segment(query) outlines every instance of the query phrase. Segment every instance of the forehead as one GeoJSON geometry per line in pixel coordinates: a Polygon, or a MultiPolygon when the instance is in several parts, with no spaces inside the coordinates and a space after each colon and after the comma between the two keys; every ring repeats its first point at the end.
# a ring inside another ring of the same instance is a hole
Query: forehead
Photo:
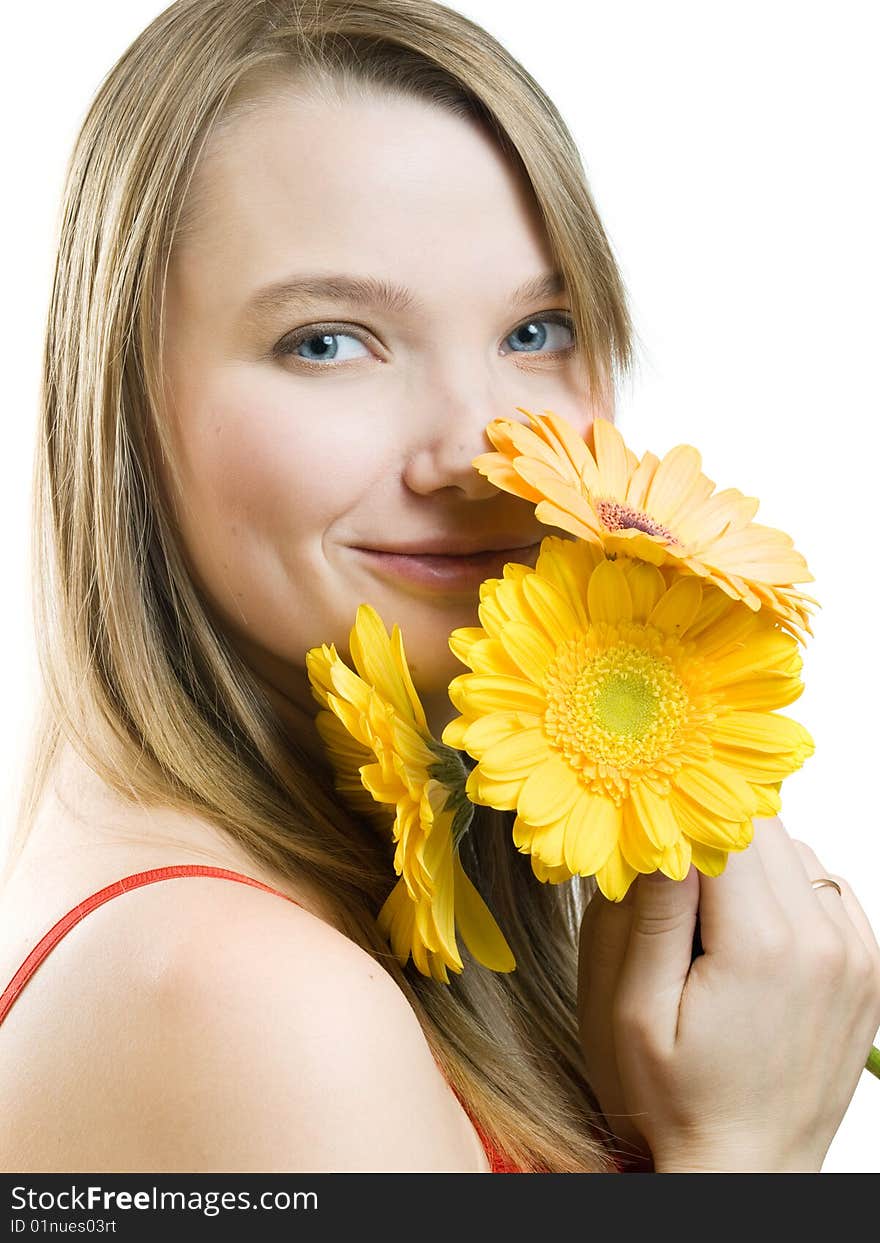
{"type": "Polygon", "coordinates": [[[437,280],[446,272],[467,271],[473,281],[503,271],[507,277],[537,272],[550,260],[546,240],[530,190],[481,125],[423,101],[399,96],[369,95],[340,99],[274,91],[222,126],[205,147],[192,186],[191,225],[182,247],[193,263],[222,265],[227,276],[250,284],[270,281],[295,268],[406,273],[416,281],[421,272],[437,280]]]}

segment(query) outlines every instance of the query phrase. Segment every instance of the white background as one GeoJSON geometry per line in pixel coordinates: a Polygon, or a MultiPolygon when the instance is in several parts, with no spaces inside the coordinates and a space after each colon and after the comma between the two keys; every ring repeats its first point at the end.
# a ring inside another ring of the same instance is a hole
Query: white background
{"type": "MultiPolygon", "coordinates": [[[[822,603],[805,656],[806,692],[788,711],[811,730],[817,753],[783,787],[782,820],[792,836],[809,841],[828,870],[848,877],[876,929],[880,929],[880,820],[869,782],[876,776],[880,655],[877,648],[876,527],[880,254],[877,161],[878,6],[871,0],[742,0],[730,5],[689,0],[607,0],[536,5],[533,0],[472,0],[455,6],[500,39],[553,98],[578,140],[599,210],[627,283],[639,339],[639,372],[618,403],[618,423],[634,451],[663,453],[679,442],[696,444],[710,479],[762,499],[756,520],[791,533],[817,579],[805,588],[822,603]]],[[[18,789],[23,739],[35,698],[36,666],[30,616],[28,556],[30,483],[40,358],[64,168],[77,130],[103,74],[162,7],[153,0],[81,0],[75,5],[14,6],[6,19],[8,57],[2,79],[6,189],[1,205],[5,258],[3,298],[4,450],[0,457],[0,493],[6,609],[2,623],[7,665],[0,730],[0,846],[5,838],[18,789]]],[[[864,1073],[824,1165],[828,1172],[880,1171],[880,1082],[864,1073]]]]}

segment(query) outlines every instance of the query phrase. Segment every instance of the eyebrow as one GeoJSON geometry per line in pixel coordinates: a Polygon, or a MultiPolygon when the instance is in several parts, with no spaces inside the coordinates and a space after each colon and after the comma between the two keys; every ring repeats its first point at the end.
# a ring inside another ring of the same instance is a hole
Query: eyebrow
{"type": "MultiPolygon", "coordinates": [[[[248,301],[244,309],[246,318],[255,320],[296,303],[304,305],[330,300],[341,301],[359,307],[384,310],[391,313],[422,312],[425,308],[423,302],[402,285],[373,277],[360,277],[341,274],[304,274],[278,281],[261,288],[248,301]]],[[[509,303],[514,306],[565,293],[568,287],[561,271],[553,270],[526,281],[509,294],[509,303]]]]}

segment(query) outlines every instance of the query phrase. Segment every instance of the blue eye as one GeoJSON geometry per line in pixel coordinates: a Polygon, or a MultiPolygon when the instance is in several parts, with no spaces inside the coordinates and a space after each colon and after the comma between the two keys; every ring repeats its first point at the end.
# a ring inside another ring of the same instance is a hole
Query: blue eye
{"type": "MultiPolygon", "coordinates": [[[[293,356],[298,360],[308,364],[321,363],[327,361],[338,361],[339,347],[333,343],[337,340],[345,338],[363,343],[362,338],[354,334],[335,331],[333,325],[319,326],[290,334],[275,347],[274,353],[283,356],[293,356]],[[305,345],[313,352],[313,356],[300,356],[295,352],[305,345]]],[[[344,357],[341,361],[347,361],[344,357]]]]}
{"type": "Polygon", "coordinates": [[[574,341],[574,326],[572,317],[566,313],[554,313],[532,319],[521,325],[508,336],[507,340],[515,339],[514,352],[536,352],[528,347],[536,345],[538,349],[546,343],[549,335],[547,331],[542,325],[549,324],[566,329],[571,338],[570,342],[552,346],[548,353],[554,354],[572,348],[574,341]]]}
{"type": "MultiPolygon", "coordinates": [[[[339,364],[348,361],[353,361],[351,357],[340,356],[340,347],[336,342],[347,339],[366,346],[366,342],[360,334],[341,330],[348,325],[318,324],[289,333],[272,350],[272,356],[290,358],[316,370],[326,363],[339,364]],[[310,355],[298,354],[298,350],[306,346],[310,355]]],[[[565,312],[548,312],[526,321],[507,336],[506,341],[514,341],[512,352],[518,353],[554,355],[570,351],[574,348],[575,333],[572,315],[565,312]],[[571,339],[560,342],[553,340],[553,334],[547,331],[546,324],[565,329],[571,339]],[[549,338],[551,349],[545,348],[549,338]]]]}

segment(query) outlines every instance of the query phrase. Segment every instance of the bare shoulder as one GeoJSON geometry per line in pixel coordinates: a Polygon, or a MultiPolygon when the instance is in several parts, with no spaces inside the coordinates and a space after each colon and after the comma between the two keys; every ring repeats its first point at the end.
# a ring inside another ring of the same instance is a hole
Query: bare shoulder
{"type": "Polygon", "coordinates": [[[81,901],[122,877],[168,864],[213,863],[280,889],[295,901],[231,879],[190,874],[132,889],[93,909],[66,932],[23,989],[0,1027],[0,1097],[4,1102],[4,1126],[0,1128],[0,1168],[35,1172],[106,1171],[487,1171],[487,1161],[473,1126],[435,1064],[417,1017],[388,972],[332,924],[333,915],[307,886],[279,881],[233,847],[217,829],[185,817],[123,816],[123,809],[91,800],[70,816],[66,802],[51,799],[19,866],[0,894],[0,970],[5,984],[46,931],[81,901]]]}
{"type": "MultiPolygon", "coordinates": [[[[78,928],[70,966],[91,962],[83,1003],[63,1036],[74,1082],[59,1089],[71,1108],[61,1116],[77,1117],[78,1138],[58,1136],[68,1155],[45,1156],[52,1170],[86,1168],[109,1171],[267,1172],[392,1171],[482,1172],[487,1162],[472,1125],[436,1065],[418,1019],[400,988],[372,957],[335,928],[303,908],[253,886],[213,878],[192,877],[142,888],[96,910],[78,928]]],[[[39,1004],[31,1008],[31,1021],[39,1021],[39,1004]]]]}
{"type": "MultiPolygon", "coordinates": [[[[196,1171],[478,1171],[484,1160],[471,1126],[438,1069],[417,1018],[401,990],[373,958],[343,934],[306,911],[253,889],[235,897],[233,918],[205,920],[177,950],[157,986],[150,1034],[160,1054],[139,1083],[142,1104],[162,1098],[167,1107],[158,1111],[144,1168],[196,1171]]],[[[218,900],[208,893],[202,911],[218,900]]]]}

